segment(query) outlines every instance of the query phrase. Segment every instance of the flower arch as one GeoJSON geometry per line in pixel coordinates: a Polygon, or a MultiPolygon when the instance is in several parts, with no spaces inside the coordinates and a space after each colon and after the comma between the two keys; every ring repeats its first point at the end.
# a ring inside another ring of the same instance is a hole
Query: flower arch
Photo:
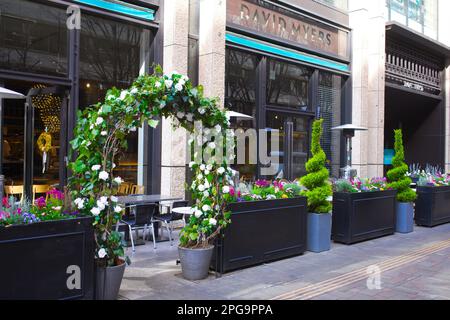
{"type": "MultiPolygon", "coordinates": [[[[202,87],[194,87],[188,77],[175,73],[163,76],[162,70],[158,65],[154,74],[139,76],[128,90],[112,88],[107,92],[104,102],[89,107],[78,113],[78,121],[74,132],[75,138],[71,143],[72,149],[76,154],[76,159],[68,165],[72,172],[69,184],[73,205],[81,214],[92,215],[94,220],[97,261],[106,266],[117,265],[124,254],[120,235],[114,231],[116,223],[122,218],[123,210],[116,196],[123,179],[114,176],[115,161],[122,151],[127,148],[126,135],[146,123],[153,127],[157,126],[161,117],[170,117],[174,119],[175,127],[183,127],[189,132],[194,132],[196,122],[200,122],[206,130],[223,134],[230,124],[226,112],[218,107],[217,100],[204,97],[202,87]]],[[[196,178],[191,188],[194,204],[194,212],[189,223],[180,234],[181,246],[195,248],[208,246],[230,222],[230,213],[226,212],[226,202],[224,198],[231,172],[226,159],[219,162],[213,157],[207,162],[191,162],[190,166],[196,178]]],[[[211,147],[211,142],[201,140],[202,151],[211,147]]]]}

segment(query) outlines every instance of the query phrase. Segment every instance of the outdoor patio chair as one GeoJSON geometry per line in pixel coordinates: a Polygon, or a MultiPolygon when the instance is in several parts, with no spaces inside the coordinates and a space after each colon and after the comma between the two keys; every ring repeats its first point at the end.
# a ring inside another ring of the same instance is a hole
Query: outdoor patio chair
{"type": "Polygon", "coordinates": [[[46,193],[50,190],[50,186],[48,185],[33,185],[33,203],[34,203],[36,199],[36,195],[44,195],[45,193],[45,199],[49,198],[48,197],[46,193]]]}
{"type": "Polygon", "coordinates": [[[4,187],[5,195],[8,199],[11,196],[19,196],[19,199],[20,203],[23,199],[23,194],[24,190],[23,186],[6,186],[4,187]]]}
{"type": "Polygon", "coordinates": [[[118,223],[116,227],[116,231],[121,232],[128,232],[130,237],[132,247],[132,251],[135,252],[135,240],[133,237],[133,231],[135,232],[136,240],[138,239],[138,231],[143,229],[143,238],[144,242],[149,228],[152,228],[153,242],[154,249],[156,249],[156,241],[153,223],[153,217],[155,214],[156,208],[156,204],[148,204],[136,206],[135,214],[133,220],[122,220],[118,223]]]}
{"type": "Polygon", "coordinates": [[[173,245],[173,239],[172,234],[173,230],[173,226],[172,222],[175,221],[179,220],[183,220],[183,215],[171,212],[173,208],[184,207],[188,206],[188,201],[175,201],[174,203],[173,201],[171,208],[169,208],[169,212],[166,214],[159,214],[154,216],[153,220],[158,222],[162,222],[166,227],[170,240],[171,245],[173,245]]]}

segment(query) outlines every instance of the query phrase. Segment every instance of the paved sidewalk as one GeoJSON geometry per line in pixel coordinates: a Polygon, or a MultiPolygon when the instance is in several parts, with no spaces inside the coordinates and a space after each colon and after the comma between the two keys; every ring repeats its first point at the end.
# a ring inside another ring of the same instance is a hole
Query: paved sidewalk
{"type": "Polygon", "coordinates": [[[133,262],[126,270],[120,293],[120,299],[147,299],[151,300],[170,299],[200,300],[221,299],[304,299],[327,300],[357,300],[390,299],[397,300],[428,299],[450,300],[450,224],[431,229],[416,227],[415,232],[407,235],[398,234],[350,246],[333,244],[331,251],[321,254],[307,253],[301,256],[231,273],[217,279],[212,273],[208,279],[194,282],[184,280],[181,276],[181,267],[175,264],[178,254],[176,244],[172,248],[169,243],[160,243],[155,251],[150,243],[144,246],[137,247],[136,252],[131,258],[133,262]],[[372,266],[369,272],[375,272],[368,283],[373,287],[377,287],[376,272],[380,271],[381,288],[369,290],[367,284],[370,274],[367,269],[372,266]]]}

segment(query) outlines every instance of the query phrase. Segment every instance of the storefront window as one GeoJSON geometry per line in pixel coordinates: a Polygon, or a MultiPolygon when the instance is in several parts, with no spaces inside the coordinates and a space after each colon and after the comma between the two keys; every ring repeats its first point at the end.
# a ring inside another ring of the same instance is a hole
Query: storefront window
{"type": "MultiPolygon", "coordinates": [[[[147,56],[141,56],[142,46],[150,46],[151,40],[151,32],[141,27],[84,14],[82,18],[82,27],[80,39],[80,108],[94,104],[103,100],[107,90],[113,87],[122,88],[128,88],[139,74],[142,65],[148,65],[147,56]]],[[[115,173],[131,184],[136,184],[138,177],[138,132],[129,134],[127,151],[122,155],[115,173]]]]}
{"type": "MultiPolygon", "coordinates": [[[[233,129],[242,129],[244,130],[257,128],[256,88],[257,79],[256,72],[258,61],[257,56],[237,50],[227,49],[226,52],[225,105],[230,110],[248,115],[253,119],[245,120],[233,118],[232,123],[233,129]]],[[[257,165],[249,163],[250,157],[246,154],[247,164],[243,164],[232,166],[232,168],[240,172],[241,177],[247,180],[255,180],[257,172],[257,165]]],[[[247,145],[246,150],[250,149],[247,145]]]]}
{"type": "Polygon", "coordinates": [[[437,39],[438,33],[438,0],[386,0],[386,18],[389,20],[398,22],[407,26],[416,31],[424,34],[434,39],[437,39]]]}
{"type": "Polygon", "coordinates": [[[67,38],[66,15],[65,10],[43,5],[43,4],[30,1],[18,0],[2,0],[0,3],[0,69],[44,74],[49,75],[67,77],[67,38]]]}
{"type": "Polygon", "coordinates": [[[312,74],[312,70],[302,66],[274,60],[270,60],[268,67],[268,84],[267,97],[269,105],[282,106],[293,108],[299,111],[312,111],[312,107],[309,103],[309,80],[312,74]]]}
{"type": "Polygon", "coordinates": [[[340,161],[341,155],[341,137],[342,135],[340,131],[332,131],[331,129],[342,124],[342,109],[341,105],[343,80],[341,76],[326,72],[321,71],[319,74],[318,101],[320,108],[320,117],[324,119],[323,130],[323,134],[321,144],[327,156],[328,161],[327,166],[330,170],[331,175],[335,177],[339,176],[340,161]]]}

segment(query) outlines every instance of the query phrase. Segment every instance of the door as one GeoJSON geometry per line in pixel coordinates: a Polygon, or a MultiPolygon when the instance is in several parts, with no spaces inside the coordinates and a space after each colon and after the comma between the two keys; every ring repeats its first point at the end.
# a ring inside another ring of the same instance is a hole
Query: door
{"type": "Polygon", "coordinates": [[[278,160],[271,164],[276,167],[273,171],[276,171],[276,175],[265,178],[275,178],[292,180],[304,176],[306,173],[305,165],[308,159],[309,153],[309,140],[310,125],[312,118],[309,116],[269,111],[266,114],[266,130],[270,130],[274,134],[278,134],[280,152],[274,152],[270,151],[270,155],[274,157],[278,156],[278,160]],[[272,130],[278,130],[278,132],[272,130]]]}
{"type": "MultiPolygon", "coordinates": [[[[29,200],[33,200],[33,192],[34,186],[42,186],[40,192],[36,196],[44,195],[46,187],[63,187],[66,183],[67,172],[65,160],[67,153],[67,118],[68,96],[69,90],[63,87],[45,85],[26,81],[6,80],[3,85],[9,89],[19,92],[27,96],[25,100],[11,100],[5,99],[3,103],[2,114],[3,121],[2,126],[2,153],[1,162],[2,173],[5,177],[5,186],[15,186],[22,190],[22,194],[29,200]]],[[[21,195],[17,194],[16,199],[21,195]]]]}
{"type": "Polygon", "coordinates": [[[25,195],[31,200],[33,196],[33,188],[39,188],[44,191],[46,187],[57,187],[62,191],[67,182],[67,156],[68,152],[67,129],[68,101],[69,91],[60,86],[47,87],[43,86],[37,86],[29,90],[25,104],[25,134],[24,177],[25,195]]]}

